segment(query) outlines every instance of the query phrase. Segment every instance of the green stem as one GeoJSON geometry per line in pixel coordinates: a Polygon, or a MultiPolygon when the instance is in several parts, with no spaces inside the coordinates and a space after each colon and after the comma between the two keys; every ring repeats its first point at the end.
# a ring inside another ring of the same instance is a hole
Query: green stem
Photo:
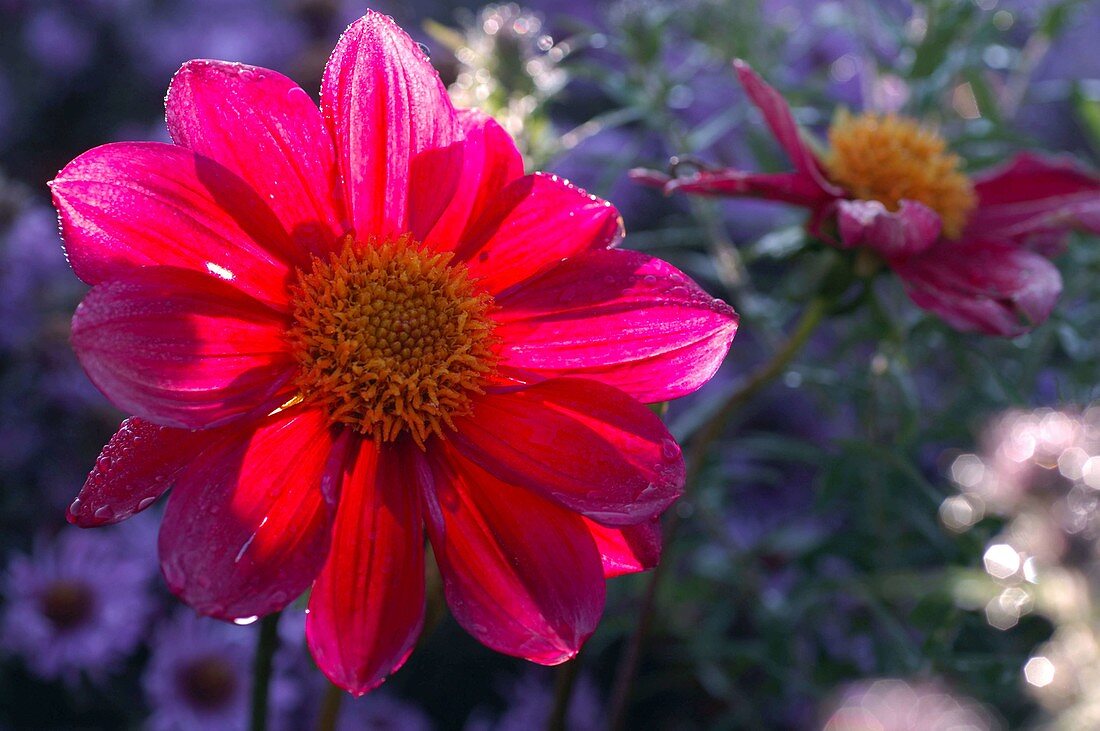
{"type": "Polygon", "coordinates": [[[253,681],[251,697],[251,731],[265,731],[267,727],[268,703],[269,691],[273,665],[273,658],[278,646],[278,622],[281,614],[277,612],[265,616],[260,622],[260,630],[253,665],[253,681]]]}
{"type": "Polygon", "coordinates": [[[322,703],[316,727],[318,731],[335,731],[342,702],[345,692],[336,685],[329,683],[322,701],[322,703]]]}
{"type": "Polygon", "coordinates": [[[569,702],[579,674],[580,662],[579,656],[560,666],[556,675],[554,704],[552,712],[547,721],[546,727],[547,731],[566,731],[569,702]]]}
{"type": "MultiPolygon", "coordinates": [[[[787,340],[769,361],[756,370],[742,386],[729,395],[719,408],[702,426],[693,439],[692,448],[686,458],[685,496],[689,496],[698,481],[712,444],[720,437],[728,420],[745,404],[773,380],[785,371],[827,313],[830,301],[820,295],[809,302],[787,340]]],[[[625,728],[627,709],[633,684],[637,674],[643,646],[653,618],[658,590],[669,561],[660,561],[651,574],[640,605],[638,622],[619,664],[609,706],[609,728],[615,731],[625,728]]],[[[674,541],[682,520],[679,513],[673,509],[664,526],[664,553],[668,553],[674,541]]]]}

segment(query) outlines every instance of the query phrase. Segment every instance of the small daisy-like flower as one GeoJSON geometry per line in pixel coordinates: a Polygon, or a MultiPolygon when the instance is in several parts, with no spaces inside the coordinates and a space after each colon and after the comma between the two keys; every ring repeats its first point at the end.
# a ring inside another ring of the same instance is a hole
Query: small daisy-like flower
{"type": "Polygon", "coordinates": [[[78,526],[109,524],[145,508],[172,486],[160,533],[160,562],[170,589],[203,614],[228,619],[269,614],[312,587],[306,633],[316,662],[336,684],[358,694],[376,686],[407,659],[423,626],[426,532],[453,616],[490,648],[548,665],[573,657],[603,612],[605,576],[650,568],[661,550],[656,519],[682,492],[684,469],[680,447],[644,403],[673,399],[702,387],[723,360],[738,324],[735,313],[661,259],[616,248],[624,229],[614,207],[551,175],[525,175],[513,141],[483,113],[455,110],[423,51],[388,18],[371,12],[347,29],[326,66],[319,110],[306,92],[275,71],[215,61],[190,61],[174,78],[165,103],[173,144],[121,143],[96,148],[67,165],[52,184],[69,259],[77,275],[94,286],[74,316],[72,342],[89,377],[116,405],[134,414],[110,441],[68,515],[78,526]]]}
{"type": "MultiPolygon", "coordinates": [[[[158,628],[151,645],[151,653],[142,680],[151,711],[146,726],[153,731],[186,731],[199,728],[223,731],[243,731],[249,727],[249,715],[252,662],[255,642],[252,632],[200,617],[188,611],[183,611],[158,628]]],[[[275,728],[285,728],[286,713],[296,699],[296,692],[289,680],[277,675],[273,680],[271,691],[272,719],[275,728]]]]}
{"type": "MultiPolygon", "coordinates": [[[[528,729],[545,727],[553,714],[555,701],[553,684],[548,677],[540,673],[529,672],[505,683],[501,693],[508,701],[508,707],[494,719],[494,714],[486,709],[475,710],[464,726],[464,731],[522,731],[528,729]]],[[[597,687],[590,676],[581,675],[576,681],[566,713],[565,724],[572,731],[595,731],[606,728],[602,704],[597,687]]]]}
{"type": "Polygon", "coordinates": [[[153,604],[148,587],[156,566],[147,557],[133,554],[123,536],[64,533],[53,543],[40,542],[31,555],[13,555],[3,579],[4,610],[0,620],[0,642],[7,651],[22,657],[29,670],[45,680],[60,679],[69,684],[78,683],[82,673],[94,682],[101,682],[131,654],[140,640],[153,604]]]}
{"type": "Polygon", "coordinates": [[[435,727],[430,717],[416,706],[388,694],[383,690],[368,696],[350,701],[341,705],[337,726],[338,731],[432,731],[435,727]]]}
{"type": "Polygon", "coordinates": [[[655,171],[633,170],[634,179],[672,191],[722,196],[749,196],[781,201],[810,208],[809,232],[841,248],[861,248],[874,253],[899,276],[912,300],[959,330],[1006,336],[1017,336],[1047,319],[1063,287],[1058,271],[1044,255],[1056,252],[1069,230],[1076,228],[1100,233],[1100,178],[1072,162],[1023,152],[1006,165],[971,178],[937,132],[911,119],[890,114],[838,114],[828,132],[829,150],[821,155],[797,125],[785,100],[744,62],[737,61],[734,68],[750,100],[760,109],[768,126],[796,169],[788,173],[751,173],[735,169],[706,170],[677,180],[655,171]]]}

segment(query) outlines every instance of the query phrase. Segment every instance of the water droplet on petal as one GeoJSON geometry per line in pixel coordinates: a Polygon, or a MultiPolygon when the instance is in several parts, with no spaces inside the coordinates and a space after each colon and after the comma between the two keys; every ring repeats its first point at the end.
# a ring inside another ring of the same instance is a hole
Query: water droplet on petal
{"type": "Polygon", "coordinates": [[[69,508],[69,512],[73,515],[77,515],[81,509],[83,505],[81,500],[79,497],[73,500],[69,508]]]}
{"type": "Polygon", "coordinates": [[[671,439],[665,439],[662,444],[662,452],[667,459],[676,459],[680,454],[680,449],[677,443],[671,439]]]}
{"type": "Polygon", "coordinates": [[[309,95],[305,90],[298,86],[293,86],[287,90],[287,96],[290,100],[300,96],[304,97],[312,102],[312,100],[309,95]]]}
{"type": "Polygon", "coordinates": [[[145,498],[144,498],[138,503],[137,507],[138,511],[142,511],[148,508],[156,500],[156,496],[150,496],[145,498]]]}
{"type": "Polygon", "coordinates": [[[114,512],[112,508],[106,505],[104,505],[95,510],[94,515],[95,518],[101,520],[108,520],[114,517],[114,512]]]}

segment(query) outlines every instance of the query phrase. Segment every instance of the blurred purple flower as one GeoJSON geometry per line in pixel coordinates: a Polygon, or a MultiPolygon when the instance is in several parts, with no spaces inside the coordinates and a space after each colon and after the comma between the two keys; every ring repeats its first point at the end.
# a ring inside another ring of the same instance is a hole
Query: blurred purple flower
{"type": "Polygon", "coordinates": [[[141,637],[152,607],[148,586],[155,564],[139,553],[119,550],[127,544],[117,540],[117,536],[68,530],[51,543],[39,541],[30,556],[16,555],[11,559],[3,579],[3,593],[7,603],[0,620],[0,643],[6,651],[21,656],[31,672],[46,680],[60,679],[71,685],[77,683],[82,670],[94,682],[101,682],[134,650],[141,637]]]}
{"type": "Polygon", "coordinates": [[[356,699],[347,698],[342,707],[337,727],[339,731],[432,731],[434,725],[428,715],[418,708],[383,691],[377,691],[356,699]]]}
{"type": "Polygon", "coordinates": [[[0,149],[8,142],[7,137],[12,130],[15,115],[19,110],[19,105],[9,75],[0,68],[0,149]]]}
{"type": "Polygon", "coordinates": [[[176,71],[184,61],[196,58],[228,59],[276,69],[285,69],[306,46],[306,28],[289,14],[271,11],[269,0],[190,0],[174,3],[167,8],[146,6],[143,12],[130,13],[129,27],[121,30],[139,62],[139,69],[153,78],[159,79],[176,71]]]}
{"type": "MultiPolygon", "coordinates": [[[[494,722],[486,710],[476,710],[465,725],[465,731],[525,731],[544,727],[553,710],[553,691],[546,674],[534,671],[525,674],[507,685],[504,694],[509,700],[509,706],[494,722]]],[[[570,701],[565,726],[572,731],[597,731],[604,728],[602,704],[595,684],[590,677],[583,675],[577,679],[570,701]]]]}
{"type": "Polygon", "coordinates": [[[24,208],[14,220],[0,243],[0,319],[5,325],[0,331],[0,347],[18,350],[40,335],[46,307],[50,299],[60,296],[64,290],[73,290],[69,270],[60,246],[56,214],[49,207],[36,204],[24,208]]]}
{"type": "MultiPolygon", "coordinates": [[[[142,679],[148,702],[152,710],[146,726],[153,731],[188,731],[195,728],[210,731],[242,731],[248,727],[251,669],[256,638],[255,631],[199,616],[187,610],[181,610],[170,620],[158,628],[152,643],[150,660],[142,679]]],[[[299,699],[296,685],[282,672],[283,664],[276,655],[276,676],[272,679],[270,694],[270,725],[274,728],[285,728],[288,715],[299,699]]]]}
{"type": "Polygon", "coordinates": [[[36,6],[23,28],[24,45],[29,56],[42,68],[60,75],[75,74],[88,65],[95,50],[95,37],[88,24],[72,14],[71,8],[42,3],[36,6]]]}

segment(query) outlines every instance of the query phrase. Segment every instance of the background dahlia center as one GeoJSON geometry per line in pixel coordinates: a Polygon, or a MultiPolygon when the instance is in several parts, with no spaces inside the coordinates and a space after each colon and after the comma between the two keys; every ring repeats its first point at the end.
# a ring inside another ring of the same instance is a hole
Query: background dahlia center
{"type": "Polygon", "coordinates": [[[960,157],[948,152],[943,137],[912,120],[891,115],[868,113],[853,117],[841,111],[829,131],[830,151],[826,163],[830,177],[859,199],[879,201],[894,211],[902,199],[914,200],[931,208],[942,218],[944,235],[951,239],[960,235],[976,200],[970,179],[959,170],[960,157]]]}
{"type": "Polygon", "coordinates": [[[333,421],[347,424],[379,440],[392,441],[406,429],[420,446],[433,433],[443,435],[443,425],[453,428],[452,417],[468,412],[472,393],[480,393],[483,378],[495,365],[490,310],[491,296],[477,290],[464,266],[450,264],[451,254],[426,251],[408,236],[393,241],[345,242],[342,251],[326,260],[314,258],[311,271],[302,273],[292,295],[294,322],[289,334],[293,350],[300,367],[297,382],[304,398],[325,404],[333,421]]]}

